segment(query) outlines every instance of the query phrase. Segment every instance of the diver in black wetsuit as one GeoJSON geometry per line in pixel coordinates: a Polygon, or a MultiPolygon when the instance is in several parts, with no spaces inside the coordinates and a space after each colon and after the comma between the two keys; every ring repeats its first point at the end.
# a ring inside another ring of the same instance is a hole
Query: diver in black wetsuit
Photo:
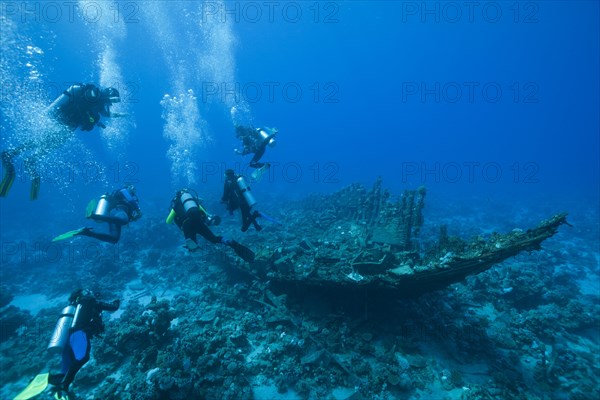
{"type": "Polygon", "coordinates": [[[252,213],[252,208],[256,203],[249,187],[242,176],[236,175],[234,171],[230,169],[225,171],[225,180],[223,194],[221,200],[226,206],[231,215],[232,215],[235,210],[240,209],[242,218],[242,224],[241,231],[246,232],[252,223],[258,232],[263,229],[256,220],[262,214],[255,210],[252,213]]]}
{"type": "Polygon", "coordinates": [[[79,128],[84,131],[91,131],[96,125],[102,128],[107,128],[101,121],[100,123],[101,116],[108,117],[117,117],[123,115],[118,113],[111,113],[110,108],[111,105],[120,101],[120,96],[117,89],[110,87],[102,89],[91,83],[85,84],[79,83],[71,86],[65,91],[47,108],[50,115],[73,131],[79,128]]]}
{"type": "Polygon", "coordinates": [[[238,154],[243,155],[254,153],[249,165],[254,168],[261,168],[267,164],[259,161],[265,153],[267,145],[274,146],[275,142],[274,138],[278,133],[277,129],[265,128],[255,128],[243,126],[236,126],[236,137],[242,141],[243,146],[242,150],[237,149],[233,150],[238,154]]]}
{"type": "MultiPolygon", "coordinates": [[[[101,315],[102,311],[108,311],[113,312],[119,309],[120,303],[118,299],[110,303],[100,302],[90,290],[77,289],[69,296],[69,305],[75,308],[72,324],[63,329],[69,329],[68,337],[63,345],[61,369],[60,374],[49,374],[48,383],[53,386],[54,395],[55,399],[68,400],[69,387],[79,370],[89,361],[91,348],[91,340],[93,336],[98,335],[104,332],[104,326],[101,315]]],[[[59,344],[50,342],[50,346],[62,346],[59,344]]],[[[55,334],[53,338],[60,336],[55,334]]]]}
{"type": "Polygon", "coordinates": [[[121,233],[122,226],[127,225],[129,222],[138,220],[143,215],[139,206],[139,200],[136,194],[136,188],[132,185],[128,185],[109,194],[103,195],[98,203],[95,211],[88,217],[99,222],[107,222],[109,225],[109,233],[102,233],[94,232],[92,228],[84,228],[78,235],[88,236],[103,241],[115,244],[119,241],[121,233]],[[106,201],[106,204],[102,201],[106,201]]]}
{"type": "Polygon", "coordinates": [[[95,204],[93,212],[89,209],[87,217],[98,222],[107,222],[109,226],[108,233],[95,232],[93,228],[87,227],[72,231],[66,233],[57,237],[52,241],[63,240],[78,235],[91,237],[109,243],[116,244],[120,239],[122,227],[132,221],[138,220],[142,215],[134,185],[128,185],[111,193],[101,196],[100,200],[95,204]]]}
{"type": "Polygon", "coordinates": [[[33,177],[31,185],[30,199],[34,201],[38,197],[41,180],[36,170],[36,159],[60,147],[70,138],[72,133],[78,128],[84,131],[91,131],[95,126],[106,127],[100,120],[101,116],[108,117],[117,117],[124,116],[124,114],[110,112],[110,106],[120,101],[119,90],[110,87],[102,89],[93,84],[78,83],[71,86],[66,90],[45,110],[49,116],[68,129],[49,131],[42,141],[30,141],[10,150],[6,150],[1,153],[1,158],[4,171],[4,177],[0,184],[0,197],[6,197],[16,177],[15,168],[13,164],[14,158],[26,152],[34,151],[36,153],[25,158],[25,164],[33,177]]]}
{"type": "Polygon", "coordinates": [[[250,262],[254,261],[255,254],[248,248],[242,245],[234,240],[215,235],[210,229],[208,225],[218,225],[220,222],[220,218],[209,214],[201,205],[201,201],[193,190],[187,189],[181,189],[175,195],[171,202],[171,209],[166,221],[169,224],[173,222],[183,231],[186,242],[186,246],[189,251],[194,251],[199,249],[197,241],[197,235],[200,235],[210,242],[215,244],[220,243],[224,244],[232,248],[237,255],[246,261],[250,262]]]}

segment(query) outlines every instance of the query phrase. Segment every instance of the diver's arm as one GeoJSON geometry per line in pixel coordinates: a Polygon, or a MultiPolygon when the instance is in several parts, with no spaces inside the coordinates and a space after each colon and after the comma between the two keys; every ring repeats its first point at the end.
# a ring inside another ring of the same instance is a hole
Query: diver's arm
{"type": "Polygon", "coordinates": [[[121,300],[117,299],[110,303],[99,301],[98,300],[98,304],[99,308],[103,311],[106,311],[113,312],[118,310],[120,306],[120,301],[121,300]]]}
{"type": "Polygon", "coordinates": [[[224,184],[223,194],[221,199],[221,203],[228,203],[229,200],[231,195],[232,185],[228,182],[230,181],[226,181],[224,184]]]}
{"type": "Polygon", "coordinates": [[[126,113],[113,112],[109,112],[109,113],[108,117],[115,118],[123,117],[127,117],[130,115],[126,113]]]}
{"type": "Polygon", "coordinates": [[[130,115],[125,113],[113,112],[110,109],[110,105],[105,104],[99,111],[102,116],[110,118],[126,117],[130,115]]]}

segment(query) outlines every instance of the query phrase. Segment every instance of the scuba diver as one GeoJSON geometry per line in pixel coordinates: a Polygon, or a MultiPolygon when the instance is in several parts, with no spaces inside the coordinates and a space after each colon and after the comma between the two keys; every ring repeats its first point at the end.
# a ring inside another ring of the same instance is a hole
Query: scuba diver
{"type": "Polygon", "coordinates": [[[220,243],[228,246],[233,249],[236,254],[245,261],[250,262],[254,261],[255,255],[253,251],[234,240],[226,238],[222,236],[217,236],[210,230],[209,225],[220,225],[220,217],[211,215],[202,207],[201,202],[196,192],[190,189],[181,189],[175,195],[171,202],[170,212],[166,220],[167,224],[175,223],[183,232],[186,240],[186,248],[191,252],[198,250],[197,235],[200,235],[210,242],[216,244],[220,243]]]}
{"type": "Polygon", "coordinates": [[[121,302],[117,299],[108,304],[99,300],[90,290],[78,289],[72,293],[68,299],[69,305],[63,309],[57,323],[48,347],[49,351],[55,354],[62,353],[61,372],[56,374],[48,373],[40,374],[14,399],[30,399],[45,391],[49,384],[56,400],[69,400],[69,387],[78,372],[89,361],[91,348],[91,338],[104,332],[104,326],[101,315],[102,311],[114,312],[119,309],[121,302]]]}
{"type": "Polygon", "coordinates": [[[234,170],[230,169],[225,171],[225,180],[223,194],[221,200],[226,206],[231,215],[239,208],[241,212],[242,220],[241,232],[246,232],[252,223],[257,231],[263,230],[256,219],[263,215],[256,210],[252,212],[252,208],[256,203],[249,186],[246,183],[244,177],[235,174],[234,170]]]}
{"type": "Polygon", "coordinates": [[[111,193],[102,195],[98,201],[93,200],[88,204],[86,212],[86,218],[92,219],[98,222],[107,222],[109,225],[109,233],[94,232],[92,228],[86,227],[67,232],[54,238],[53,241],[63,240],[78,235],[91,237],[109,243],[116,244],[120,239],[122,227],[126,225],[130,222],[138,220],[142,215],[135,187],[132,185],[127,185],[122,188],[111,193]]]}
{"type": "Polygon", "coordinates": [[[66,129],[55,129],[45,135],[42,141],[30,141],[18,147],[2,152],[1,157],[4,173],[0,186],[0,197],[7,196],[16,177],[16,173],[13,161],[15,157],[27,152],[34,152],[25,159],[25,164],[32,176],[30,195],[31,200],[37,199],[41,182],[41,178],[35,170],[36,160],[64,144],[75,130],[79,128],[83,131],[90,131],[96,126],[107,128],[100,120],[101,116],[108,117],[121,117],[126,115],[110,111],[110,106],[120,101],[120,96],[117,89],[110,87],[102,89],[93,84],[78,83],[71,86],[60,95],[46,110],[47,115],[66,129]]]}
{"type": "Polygon", "coordinates": [[[236,128],[236,137],[242,141],[243,146],[243,150],[235,149],[234,152],[240,155],[244,155],[254,153],[249,165],[256,169],[251,176],[255,179],[259,179],[262,175],[270,166],[270,164],[259,161],[265,153],[267,145],[273,147],[276,143],[274,138],[277,134],[278,130],[274,128],[256,128],[238,125],[236,128]]]}
{"type": "Polygon", "coordinates": [[[78,128],[84,131],[91,131],[96,125],[104,129],[106,127],[100,120],[102,116],[107,117],[119,117],[125,115],[118,113],[110,112],[110,106],[116,103],[120,102],[120,95],[117,89],[110,87],[102,89],[91,83],[85,84],[79,83],[71,86],[58,97],[48,108],[48,113],[54,118],[66,126],[72,131],[78,128]]]}

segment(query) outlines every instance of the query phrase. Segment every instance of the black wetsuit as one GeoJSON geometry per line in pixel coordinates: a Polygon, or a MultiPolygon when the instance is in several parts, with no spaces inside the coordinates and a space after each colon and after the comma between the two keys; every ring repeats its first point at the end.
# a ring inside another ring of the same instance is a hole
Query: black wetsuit
{"type": "Polygon", "coordinates": [[[246,261],[252,262],[255,256],[252,250],[231,239],[227,239],[222,236],[218,236],[213,233],[208,226],[209,222],[208,216],[200,204],[199,200],[186,191],[179,191],[171,203],[171,209],[175,212],[174,223],[183,231],[185,239],[191,240],[197,244],[197,235],[199,234],[211,243],[221,243],[228,246],[235,251],[236,254],[246,261]],[[184,194],[186,199],[182,201],[184,194]]]}
{"type": "Polygon", "coordinates": [[[263,138],[260,134],[260,130],[248,127],[237,127],[237,135],[242,141],[244,148],[239,154],[244,155],[254,153],[249,165],[254,168],[260,168],[264,166],[265,162],[259,162],[266,150],[266,148],[270,141],[276,134],[276,133],[270,135],[263,139],[263,138]]]}
{"type": "Polygon", "coordinates": [[[172,202],[172,208],[176,213],[174,221],[179,228],[183,231],[185,239],[190,239],[197,244],[197,235],[200,235],[212,243],[222,243],[223,236],[216,236],[210,229],[207,224],[208,221],[206,213],[200,209],[198,200],[196,198],[187,200],[195,202],[195,206],[189,207],[187,213],[181,199],[181,195],[178,195],[172,202]]]}
{"type": "Polygon", "coordinates": [[[49,383],[58,387],[58,390],[63,390],[68,391],[69,387],[79,370],[89,361],[91,348],[91,338],[96,335],[100,334],[104,331],[104,327],[101,316],[101,311],[116,311],[119,307],[119,303],[117,299],[111,303],[107,303],[96,300],[92,295],[81,295],[76,300],[72,300],[70,304],[75,306],[82,305],[75,321],[75,326],[71,328],[68,341],[63,350],[60,374],[51,374],[49,377],[49,383]]]}
{"type": "Polygon", "coordinates": [[[109,108],[111,104],[109,100],[102,97],[99,88],[93,84],[83,84],[79,83],[72,86],[62,93],[70,99],[50,111],[52,115],[59,121],[73,130],[79,128],[84,131],[90,131],[97,125],[105,127],[100,121],[101,115],[107,117],[111,116],[109,108]]]}
{"type": "Polygon", "coordinates": [[[226,204],[227,210],[230,212],[231,216],[235,210],[240,209],[242,218],[242,224],[241,231],[246,232],[251,224],[253,224],[256,230],[260,231],[262,228],[255,219],[260,215],[257,211],[252,212],[250,207],[241,192],[237,183],[238,175],[232,174],[234,175],[228,175],[225,180],[223,193],[221,201],[226,204]]]}
{"type": "Polygon", "coordinates": [[[108,197],[111,207],[109,215],[100,217],[92,215],[91,218],[97,221],[107,222],[109,226],[109,232],[105,233],[95,232],[90,229],[86,229],[78,234],[90,237],[110,243],[115,244],[119,241],[121,234],[122,226],[126,225],[131,221],[136,219],[141,213],[137,196],[129,194],[128,200],[122,191],[128,189],[122,189],[112,193],[108,197]]]}

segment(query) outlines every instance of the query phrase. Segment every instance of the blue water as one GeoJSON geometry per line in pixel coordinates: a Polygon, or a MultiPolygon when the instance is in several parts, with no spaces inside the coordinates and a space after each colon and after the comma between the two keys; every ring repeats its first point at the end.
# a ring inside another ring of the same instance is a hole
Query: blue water
{"type": "Polygon", "coordinates": [[[231,167],[246,173],[249,157],[237,156],[234,122],[279,128],[276,147],[268,148],[263,159],[274,164],[269,175],[252,186],[256,197],[276,212],[277,204],[315,192],[331,192],[356,181],[369,185],[380,175],[393,194],[423,185],[428,188],[427,218],[472,217],[474,206],[481,213],[477,220],[493,226],[514,226],[509,217],[528,225],[555,212],[566,211],[597,228],[597,215],[589,222],[589,211],[599,207],[600,161],[599,3],[595,1],[503,2],[397,2],[393,1],[237,2],[208,1],[24,2],[1,1],[1,149],[18,145],[33,135],[45,134],[38,121],[43,109],[74,82],[91,82],[119,88],[123,101],[112,110],[128,113],[126,119],[103,119],[108,128],[79,133],[61,149],[44,156],[40,199],[29,202],[29,178],[18,159],[18,177],[8,197],[0,199],[0,217],[3,244],[41,237],[48,238],[83,224],[83,211],[89,199],[128,182],[136,184],[145,216],[137,225],[165,218],[172,195],[179,187],[194,187],[210,208],[222,213],[220,199],[223,170],[231,167]]]}
{"type": "MultiPolygon", "coordinates": [[[[293,2],[264,5],[258,2],[195,2],[142,4],[131,2],[69,4],[3,2],[4,30],[18,36],[13,45],[3,38],[3,130],[3,148],[13,139],[14,119],[7,111],[13,106],[15,86],[18,99],[29,98],[32,87],[42,104],[51,102],[56,93],[76,81],[104,82],[120,88],[124,101],[119,107],[131,115],[126,121],[107,121],[114,137],[79,132],[76,141],[90,152],[88,162],[97,162],[109,181],[97,182],[96,173],[73,164],[73,178],[60,190],[52,184],[42,185],[41,202],[53,202],[61,191],[59,202],[68,207],[78,193],[94,193],[127,180],[137,180],[141,196],[167,203],[172,191],[179,186],[195,186],[202,191],[218,191],[223,166],[244,166],[246,161],[231,151],[236,145],[230,108],[243,109],[242,122],[276,127],[281,131],[277,147],[268,150],[264,159],[276,163],[269,180],[256,191],[299,196],[308,191],[329,191],[354,181],[369,183],[379,174],[393,191],[424,184],[433,192],[455,198],[482,194],[535,207],[538,201],[578,199],[594,202],[598,200],[598,6],[596,2],[494,3],[467,6],[454,3],[387,2],[374,4],[362,2],[293,2]],[[188,106],[171,111],[185,123],[174,128],[171,139],[165,137],[163,95],[177,96],[190,90],[195,94],[188,106]],[[193,153],[179,164],[166,154],[173,144],[193,153]],[[27,54],[27,45],[39,48],[39,53],[27,54]],[[128,170],[115,177],[115,167],[128,170]]],[[[35,206],[25,203],[26,177],[1,204],[8,214],[35,206]]],[[[77,148],[61,156],[64,162],[80,161],[77,148]]]]}

